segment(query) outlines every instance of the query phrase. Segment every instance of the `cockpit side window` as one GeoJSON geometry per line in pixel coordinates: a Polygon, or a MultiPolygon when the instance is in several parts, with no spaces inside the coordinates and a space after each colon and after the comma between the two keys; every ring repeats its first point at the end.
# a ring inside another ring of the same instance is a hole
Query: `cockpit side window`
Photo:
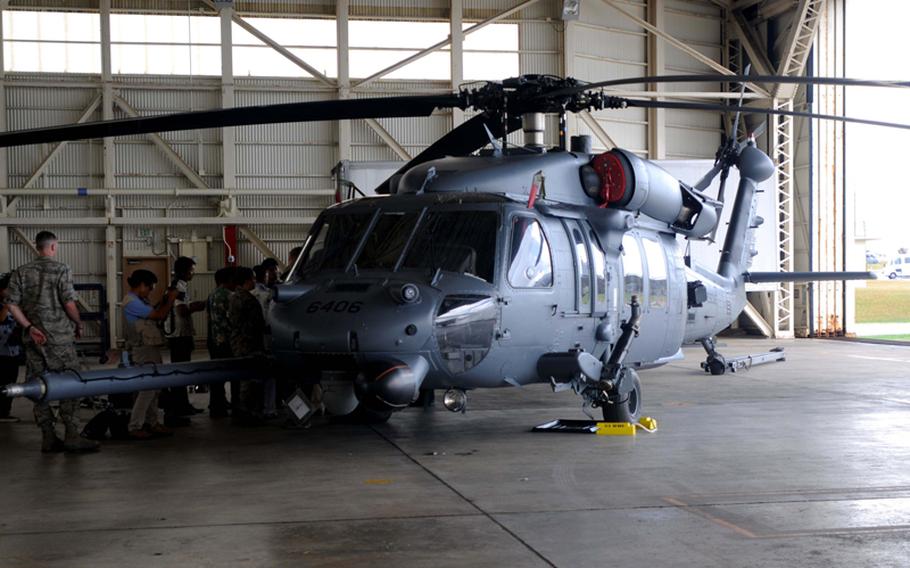
{"type": "Polygon", "coordinates": [[[498,214],[492,211],[478,211],[428,211],[416,233],[403,263],[403,268],[434,269],[473,275],[491,283],[493,282],[498,226],[498,214]]]}
{"type": "Polygon", "coordinates": [[[513,288],[548,288],[552,286],[553,280],[552,260],[549,245],[539,222],[534,218],[523,216],[517,216],[513,218],[511,239],[510,258],[508,273],[508,281],[513,288]]]}

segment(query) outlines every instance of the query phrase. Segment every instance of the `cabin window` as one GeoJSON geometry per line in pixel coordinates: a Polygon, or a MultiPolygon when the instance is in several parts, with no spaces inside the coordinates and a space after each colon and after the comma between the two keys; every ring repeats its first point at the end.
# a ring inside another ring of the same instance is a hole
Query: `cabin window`
{"type": "Polygon", "coordinates": [[[623,248],[622,260],[624,276],[624,305],[630,305],[632,296],[637,296],[639,303],[643,303],[643,270],[641,253],[638,242],[635,236],[630,234],[625,234],[622,241],[622,250],[623,248]]]}
{"type": "Polygon", "coordinates": [[[653,308],[666,308],[668,301],[668,289],[666,260],[664,250],[660,242],[646,238],[642,240],[648,265],[649,295],[650,306],[653,308]]]}
{"type": "Polygon", "coordinates": [[[371,220],[372,214],[368,213],[350,215],[344,214],[327,214],[322,217],[322,221],[313,237],[313,243],[305,254],[305,258],[301,262],[300,275],[304,276],[319,270],[344,269],[355,252],[371,220]]]}
{"type": "Polygon", "coordinates": [[[407,253],[403,264],[404,268],[441,270],[472,275],[491,283],[493,279],[498,225],[498,215],[491,211],[432,212],[427,213],[416,234],[412,245],[407,253]]]}
{"type": "Polygon", "coordinates": [[[588,249],[579,222],[573,221],[570,226],[571,239],[575,249],[576,271],[578,278],[579,287],[578,308],[578,312],[590,312],[592,299],[592,285],[591,264],[589,258],[588,249]]]}
{"type": "Polygon", "coordinates": [[[588,236],[591,246],[595,287],[594,288],[595,312],[605,312],[607,309],[607,280],[605,254],[593,230],[589,229],[588,236]]]}
{"type": "Polygon", "coordinates": [[[517,288],[547,288],[552,286],[553,280],[553,272],[550,248],[539,222],[535,219],[523,216],[518,216],[513,219],[508,280],[511,286],[517,288]]]}
{"type": "Polygon", "coordinates": [[[415,227],[419,214],[415,212],[384,212],[379,218],[373,229],[368,235],[361,253],[355,263],[358,269],[393,270],[405,247],[415,227]]]}

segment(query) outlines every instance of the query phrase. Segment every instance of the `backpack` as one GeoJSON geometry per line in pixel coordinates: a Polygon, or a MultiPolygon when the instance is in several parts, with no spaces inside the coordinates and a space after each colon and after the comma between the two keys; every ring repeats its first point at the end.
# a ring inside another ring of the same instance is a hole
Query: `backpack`
{"type": "Polygon", "coordinates": [[[107,432],[110,431],[110,439],[119,440],[129,439],[128,425],[129,425],[130,414],[126,412],[116,410],[109,407],[96,414],[84,427],[82,433],[84,437],[94,440],[103,440],[107,439],[107,432]]]}

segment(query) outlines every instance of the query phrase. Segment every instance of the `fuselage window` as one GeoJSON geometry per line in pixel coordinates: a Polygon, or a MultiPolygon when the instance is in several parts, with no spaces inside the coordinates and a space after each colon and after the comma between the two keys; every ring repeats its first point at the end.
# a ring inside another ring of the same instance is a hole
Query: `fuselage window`
{"type": "Polygon", "coordinates": [[[553,276],[551,255],[548,243],[539,222],[535,219],[529,217],[519,216],[513,219],[508,279],[511,286],[518,288],[546,288],[552,286],[553,276]]]}
{"type": "Polygon", "coordinates": [[[624,305],[630,305],[632,296],[637,296],[639,303],[643,303],[643,270],[641,253],[637,239],[633,235],[625,234],[622,241],[623,254],[622,255],[622,260],[624,276],[624,305]]]}
{"type": "Polygon", "coordinates": [[[603,312],[607,310],[607,293],[606,270],[605,254],[601,247],[593,230],[588,229],[588,235],[591,247],[593,264],[595,289],[595,311],[599,312],[603,312]]]}
{"type": "Polygon", "coordinates": [[[575,255],[577,266],[577,270],[579,285],[579,312],[590,312],[592,296],[591,273],[591,265],[589,259],[587,247],[584,237],[579,227],[577,222],[571,222],[571,231],[572,239],[575,249],[575,255]]]}
{"type": "Polygon", "coordinates": [[[644,248],[648,266],[650,307],[655,308],[666,308],[668,300],[668,288],[666,260],[664,250],[659,242],[645,237],[642,241],[644,248]]]}

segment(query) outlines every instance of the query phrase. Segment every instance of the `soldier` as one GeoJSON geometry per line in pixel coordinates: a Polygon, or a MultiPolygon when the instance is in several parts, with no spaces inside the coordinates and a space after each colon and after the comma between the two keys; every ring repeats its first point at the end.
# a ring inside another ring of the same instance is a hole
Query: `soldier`
{"type": "MultiPolygon", "coordinates": [[[[71,271],[67,265],[54,259],[58,250],[58,239],[52,232],[42,231],[36,235],[38,258],[20,267],[13,273],[6,301],[14,318],[22,327],[25,333],[26,375],[29,380],[37,378],[47,371],[61,371],[65,369],[78,369],[79,363],[73,341],[82,335],[82,324],[77,306],[71,271]]],[[[54,413],[47,402],[36,402],[34,409],[35,419],[43,434],[42,452],[75,452],[98,451],[98,443],[81,437],[77,414],[78,400],[60,401],[60,418],[66,428],[63,442],[56,435],[54,413]]]]}
{"type": "MultiPolygon", "coordinates": [[[[15,320],[9,311],[9,306],[1,301],[6,297],[11,274],[0,275],[0,387],[15,383],[18,377],[20,363],[21,345],[21,332],[15,320]]],[[[19,422],[19,418],[10,415],[12,399],[0,395],[0,423],[14,423],[19,422]]]]}
{"type": "MultiPolygon", "coordinates": [[[[229,301],[235,287],[233,281],[233,267],[225,267],[216,271],[214,276],[217,287],[210,295],[207,300],[208,320],[207,346],[211,360],[232,358],[230,339],[231,333],[229,318],[229,301]]],[[[228,405],[225,395],[223,382],[210,385],[210,397],[209,410],[211,418],[219,418],[228,416],[228,405]]],[[[237,403],[236,389],[231,381],[232,402],[237,403]]]]}
{"type": "MultiPolygon", "coordinates": [[[[235,290],[230,299],[229,318],[231,329],[231,349],[234,356],[239,357],[264,354],[265,321],[260,303],[251,292],[255,285],[254,271],[246,267],[237,267],[234,272],[235,290]]],[[[258,422],[256,415],[262,406],[253,399],[255,386],[252,381],[241,381],[238,404],[234,405],[234,420],[239,423],[250,422],[258,422]]]]}

